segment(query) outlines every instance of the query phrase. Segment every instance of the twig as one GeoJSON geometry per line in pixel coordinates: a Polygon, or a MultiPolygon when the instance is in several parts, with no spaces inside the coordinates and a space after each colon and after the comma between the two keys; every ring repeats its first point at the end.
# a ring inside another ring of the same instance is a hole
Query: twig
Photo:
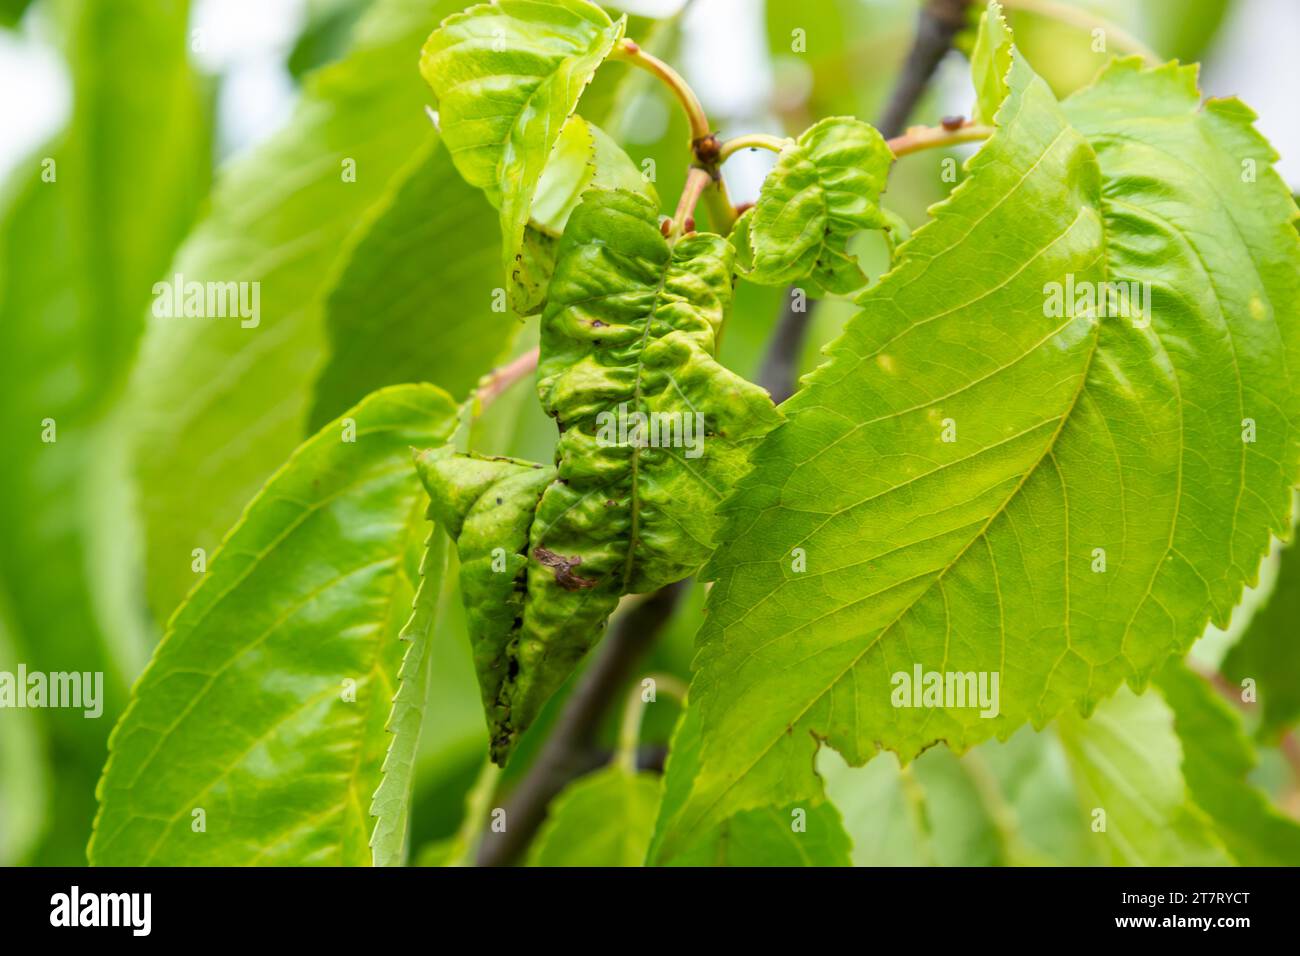
{"type": "Polygon", "coordinates": [[[548,804],[570,781],[600,764],[600,755],[593,749],[599,725],[642,654],[649,648],[672,615],[687,587],[685,580],[656,591],[616,620],[567,700],[539,755],[505,805],[506,830],[485,833],[477,857],[478,866],[502,866],[517,862],[545,819],[548,804]]]}
{"type": "Polygon", "coordinates": [[[951,47],[953,40],[966,22],[966,10],[971,0],[928,0],[919,12],[916,36],[877,129],[888,139],[901,134],[916,105],[923,94],[940,62],[951,47]]]}
{"type": "Polygon", "coordinates": [[[887,140],[887,144],[896,158],[923,150],[982,140],[991,136],[994,131],[991,127],[974,124],[968,121],[960,125],[935,127],[919,126],[909,127],[904,134],[887,140]]]}
{"type": "Polygon", "coordinates": [[[787,290],[781,315],[773,332],[758,375],[758,383],[768,391],[775,403],[779,404],[794,394],[803,345],[816,301],[797,294],[798,289],[792,288],[787,290]],[[805,307],[799,311],[794,307],[797,300],[805,307]]]}
{"type": "Polygon", "coordinates": [[[514,384],[532,372],[536,370],[539,358],[539,348],[535,347],[508,363],[495,369],[480,379],[476,392],[476,397],[481,408],[485,408],[514,384]]]}

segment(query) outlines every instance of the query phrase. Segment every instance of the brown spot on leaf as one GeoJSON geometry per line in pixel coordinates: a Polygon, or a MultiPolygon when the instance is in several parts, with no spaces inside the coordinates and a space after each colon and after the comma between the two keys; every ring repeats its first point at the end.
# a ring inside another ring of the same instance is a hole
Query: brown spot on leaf
{"type": "Polygon", "coordinates": [[[566,590],[576,590],[590,588],[596,585],[596,581],[583,578],[574,573],[574,569],[583,562],[580,556],[569,558],[551,551],[545,548],[538,547],[533,549],[533,555],[540,564],[553,570],[557,583],[566,590]]]}

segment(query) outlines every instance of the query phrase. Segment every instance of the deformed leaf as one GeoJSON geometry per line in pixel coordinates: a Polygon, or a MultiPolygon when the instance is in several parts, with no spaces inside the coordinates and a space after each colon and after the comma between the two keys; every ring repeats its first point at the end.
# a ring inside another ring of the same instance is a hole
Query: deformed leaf
{"type": "Polygon", "coordinates": [[[868,280],[846,247],[850,238],[860,231],[888,226],[878,205],[893,157],[881,134],[865,122],[847,117],[831,117],[817,123],[781,152],[775,167],[764,182],[743,241],[752,259],[745,276],[756,283],[778,285],[803,282],[811,295],[852,292],[864,286],[868,280]]]}
{"type": "Polygon", "coordinates": [[[722,366],[713,356],[717,334],[731,301],[732,250],[721,237],[696,233],[670,244],[660,232],[655,205],[637,193],[592,187],[584,193],[561,239],[541,330],[539,389],[543,406],[560,427],[556,470],[512,461],[433,453],[420,459],[421,475],[460,551],[467,611],[491,732],[493,760],[503,763],[517,739],[600,636],[607,618],[624,594],[649,592],[693,573],[710,555],[715,528],[714,509],[747,466],[749,448],[780,419],[766,393],[722,366]],[[482,526],[459,522],[478,507],[486,514],[482,526]],[[518,494],[498,494],[497,481],[516,481],[518,494]],[[506,574],[492,571],[492,561],[504,561],[506,574]]]}
{"type": "Polygon", "coordinates": [[[1199,104],[1192,70],[1174,65],[1149,71],[1122,60],[1062,107],[1014,53],[1007,98],[997,116],[998,131],[968,165],[968,178],[901,250],[895,269],[858,299],[863,308],[754,457],[754,467],[724,507],[728,519],[710,570],[716,576],[691,695],[703,718],[704,753],[691,799],[677,825],[680,838],[736,809],[817,795],[820,785],[807,768],[820,740],[859,765],[884,746],[908,759],[939,739],[958,750],[1031,721],[1037,727],[1073,704],[1087,711],[1127,681],[1139,687],[1213,621],[1224,624],[1273,534],[1289,528],[1290,485],[1296,480],[1300,397],[1289,369],[1300,367],[1300,246],[1291,225],[1295,207],[1270,165],[1274,156],[1236,100],[1199,104]],[[1000,679],[997,707],[896,699],[897,676],[915,671],[1000,679]],[[1258,180],[1243,181],[1241,157],[1257,162],[1258,180]]]}
{"type": "Polygon", "coordinates": [[[553,271],[558,242],[572,212],[587,189],[593,187],[628,189],[643,195],[657,206],[659,200],[653,187],[622,149],[598,127],[574,114],[564,126],[540,180],[514,275],[514,308],[523,316],[542,310],[553,271]]]}
{"type": "Polygon", "coordinates": [[[396,386],[371,395],[347,414],[355,422],[355,441],[345,441],[344,421],[333,422],[299,447],[253,501],[211,562],[211,569],[177,611],[110,739],[110,754],[98,791],[100,810],[88,854],[93,865],[370,864],[371,804],[391,737],[386,729],[405,643],[397,638],[412,602],[423,530],[424,495],[410,473],[410,445],[431,445],[449,437],[456,423],[456,405],[433,386],[396,386]]]}
{"type": "Polygon", "coordinates": [[[529,531],[539,499],[554,475],[554,469],[510,459],[455,454],[446,447],[424,451],[417,456],[416,467],[431,499],[431,514],[456,543],[460,562],[460,581],[476,672],[488,725],[493,759],[503,765],[516,735],[515,700],[529,697],[529,684],[539,676],[534,668],[524,668],[522,661],[531,636],[524,629],[525,598],[529,568],[528,552],[529,531]]]}
{"type": "Polygon", "coordinates": [[[551,236],[559,238],[585,190],[594,186],[609,189],[623,189],[641,194],[657,206],[659,201],[655,189],[621,147],[599,127],[575,114],[566,122],[539,182],[531,213],[532,225],[551,236]]]}
{"type": "Polygon", "coordinates": [[[437,96],[440,128],[452,158],[467,181],[484,191],[500,212],[504,259],[515,299],[515,272],[538,185],[552,150],[592,76],[623,34],[625,20],[613,21],[599,7],[584,0],[505,0],[478,5],[446,19],[424,45],[419,68],[437,96]]]}

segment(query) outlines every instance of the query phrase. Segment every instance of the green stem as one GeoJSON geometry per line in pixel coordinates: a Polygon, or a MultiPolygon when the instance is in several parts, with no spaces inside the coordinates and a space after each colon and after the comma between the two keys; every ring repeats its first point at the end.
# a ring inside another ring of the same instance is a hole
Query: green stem
{"type": "Polygon", "coordinates": [[[729,196],[725,181],[719,173],[710,187],[706,188],[702,197],[709,214],[711,223],[715,232],[725,237],[730,234],[737,218],[735,208],[729,196]]]}
{"type": "Polygon", "coordinates": [[[668,237],[673,240],[688,231],[687,226],[688,220],[693,220],[695,208],[700,199],[709,189],[713,179],[707,170],[692,166],[689,170],[672,222],[672,227],[668,237]]]}
{"type": "Polygon", "coordinates": [[[1153,50],[1135,36],[1118,26],[1083,9],[1053,0],[1003,0],[1003,6],[1009,9],[1021,11],[1056,21],[1089,32],[1095,29],[1102,29],[1118,50],[1140,56],[1152,63],[1158,63],[1162,60],[1153,50]]]}
{"type": "MultiPolygon", "coordinates": [[[[646,702],[642,698],[642,682],[637,682],[628,694],[620,727],[619,742],[613,763],[629,773],[636,773],[636,759],[646,702]]],[[[671,674],[652,674],[647,677],[655,681],[656,694],[661,691],[676,699],[679,703],[684,702],[687,691],[686,684],[671,674]]]]}
{"type": "Polygon", "coordinates": [[[887,144],[896,158],[927,149],[983,140],[991,136],[996,131],[992,127],[967,123],[957,128],[915,126],[908,129],[903,135],[887,140],[887,144]]]}
{"type": "Polygon", "coordinates": [[[727,140],[722,144],[719,161],[723,162],[738,151],[745,149],[765,149],[778,153],[787,146],[794,142],[791,138],[759,133],[752,133],[735,137],[727,140]]]}
{"type": "Polygon", "coordinates": [[[609,59],[628,63],[646,70],[660,79],[674,94],[684,108],[690,125],[692,140],[696,140],[709,136],[711,132],[707,116],[698,98],[682,76],[668,64],[641,48],[634,40],[624,38],[611,51],[609,59]]]}

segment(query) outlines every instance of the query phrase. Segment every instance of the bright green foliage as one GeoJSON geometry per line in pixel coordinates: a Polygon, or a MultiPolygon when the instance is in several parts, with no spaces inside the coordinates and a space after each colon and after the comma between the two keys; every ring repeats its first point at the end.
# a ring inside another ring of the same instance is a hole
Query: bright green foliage
{"type": "MultiPolygon", "coordinates": [[[[91,863],[104,865],[369,864],[370,796],[376,792],[389,743],[388,723],[404,646],[398,635],[411,607],[425,530],[423,494],[410,478],[409,447],[444,441],[455,427],[456,407],[444,392],[430,386],[398,386],[374,394],[302,445],[253,501],[212,561],[210,572],[179,608],[110,740],[110,756],[98,791],[101,807],[89,852],[91,863]],[[355,422],[355,441],[346,441],[349,420],[355,422]]],[[[426,627],[431,616],[423,607],[416,622],[426,627]]]]}
{"type": "Polygon", "coordinates": [[[555,144],[593,74],[623,34],[624,20],[614,22],[598,7],[583,0],[558,0],[545,4],[529,0],[506,0],[493,4],[482,4],[450,17],[427,39],[419,67],[438,98],[440,131],[457,167],[468,182],[484,191],[500,212],[505,264],[514,300],[519,256],[538,185],[555,144]]]}
{"type": "Polygon", "coordinates": [[[1173,712],[1174,724],[1182,749],[1182,769],[1192,800],[1209,816],[1218,835],[1238,863],[1248,866],[1300,866],[1300,824],[1273,809],[1266,796],[1246,780],[1257,761],[1252,747],[1242,732],[1241,722],[1226,702],[1218,698],[1208,682],[1195,674],[1180,662],[1172,662],[1158,675],[1157,684],[1173,712]]]}
{"type": "MultiPolygon", "coordinates": [[[[0,670],[12,671],[20,661],[33,670],[104,672],[104,715],[95,721],[63,708],[33,713],[59,765],[60,785],[51,793],[51,824],[37,858],[44,865],[74,865],[84,861],[84,845],[95,810],[91,795],[111,723],[122,711],[130,681],[146,661],[149,647],[121,545],[133,539],[122,452],[128,441],[110,412],[135,351],[155,279],[161,275],[206,193],[211,151],[206,93],[187,56],[188,3],[147,0],[67,0],[39,5],[63,31],[72,97],[70,124],[51,142],[19,160],[0,196],[0,432],[5,452],[0,478],[0,587],[11,618],[12,655],[0,651],[0,670]]],[[[20,83],[7,91],[5,109],[28,95],[20,83]]]]}
{"type": "Polygon", "coordinates": [[[260,282],[260,318],[254,328],[239,317],[152,319],[133,376],[129,408],[134,434],[135,466],[146,533],[147,578],[151,607],[164,620],[192,585],[191,550],[203,547],[210,555],[245,504],[302,439],[325,342],[321,307],[348,247],[347,240],[369,208],[388,197],[389,184],[429,135],[429,122],[423,111],[429,93],[410,61],[440,12],[454,10],[461,0],[378,0],[356,29],[352,52],[344,59],[308,77],[295,117],[272,139],[227,166],[215,189],[207,216],[187,240],[170,270],[188,280],[260,282]]]}
{"type": "Polygon", "coordinates": [[[848,866],[851,842],[843,827],[838,810],[827,801],[814,806],[768,807],[745,811],[729,817],[691,843],[681,852],[665,853],[662,840],[666,823],[674,818],[689,796],[690,784],[698,770],[701,745],[698,710],[688,707],[681,717],[671,743],[668,773],[653,841],[647,856],[647,863],[676,866],[848,866]]]}
{"type": "Polygon", "coordinates": [[[490,205],[456,171],[444,146],[431,134],[428,142],[414,154],[409,168],[398,174],[388,197],[377,202],[357,231],[358,240],[325,303],[325,323],[331,348],[329,361],[316,380],[310,426],[315,430],[378,387],[417,381],[432,382],[456,397],[466,395],[481,374],[501,359],[519,326],[517,320],[493,300],[500,283],[498,270],[499,234],[490,205]],[[454,236],[454,254],[435,254],[440,249],[454,236]]]}
{"type": "Polygon", "coordinates": [[[1102,854],[1112,866],[1226,865],[1231,861],[1208,818],[1193,802],[1182,772],[1179,741],[1174,729],[1174,715],[1155,691],[1140,696],[1123,687],[1116,696],[1102,703],[1087,719],[1073,712],[1062,715],[1057,725],[1079,789],[1081,802],[1095,837],[1103,846],[1102,854]]]}
{"type": "Polygon", "coordinates": [[[782,150],[776,166],[765,181],[749,222],[747,242],[753,263],[744,276],[760,284],[781,285],[803,282],[810,295],[853,292],[866,284],[866,277],[846,248],[850,237],[863,230],[887,227],[878,205],[893,157],[881,134],[864,122],[843,116],[823,119],[782,150]]]}
{"type": "Polygon", "coordinates": [[[1277,580],[1265,605],[1257,610],[1245,632],[1229,652],[1222,665],[1223,673],[1237,683],[1250,678],[1256,682],[1256,699],[1261,712],[1260,736],[1265,739],[1274,739],[1300,719],[1300,578],[1300,548],[1293,542],[1281,554],[1277,580]]]}
{"type": "Polygon", "coordinates": [[[1016,55],[996,134],[968,165],[968,179],[900,251],[894,271],[860,298],[862,308],[823,366],[785,409],[789,419],[755,452],[755,466],[725,507],[730,520],[711,568],[716,578],[691,695],[703,712],[704,760],[690,803],[677,824],[681,837],[738,808],[813,796],[820,787],[806,768],[821,738],[857,765],[883,746],[909,758],[939,739],[958,750],[1031,720],[1037,727],[1072,703],[1089,710],[1126,681],[1146,682],[1169,655],[1183,651],[1211,619],[1223,624],[1274,533],[1287,527],[1300,401],[1287,369],[1300,366],[1300,327],[1295,320],[1300,254],[1290,223],[1295,209],[1269,165],[1273,157],[1236,101],[1214,101],[1199,110],[1192,71],[1172,66],[1146,72],[1122,60],[1062,108],[1016,55]],[[916,665],[927,671],[1000,673],[1000,712],[984,720],[978,708],[894,707],[891,675],[916,665]],[[1135,290],[1132,316],[1117,315],[1099,280],[1149,283],[1149,300],[1135,290]],[[1258,182],[1242,182],[1242,156],[1257,160],[1258,182]],[[1242,441],[1246,417],[1259,426],[1255,442],[1242,441]],[[795,548],[807,555],[807,572],[794,568],[795,548]]]}
{"type": "Polygon", "coordinates": [[[571,214],[588,188],[626,189],[641,194],[657,207],[658,199],[654,188],[621,148],[596,125],[574,114],[564,126],[539,183],[515,275],[515,309],[525,315],[540,311],[544,305],[553,271],[558,243],[571,214]]]}
{"type": "Polygon", "coordinates": [[[661,781],[652,774],[631,772],[617,764],[583,777],[564,792],[550,808],[547,822],[536,838],[530,864],[537,866],[592,866],[629,867],[643,864],[652,833],[661,790],[661,781]]]}
{"type": "Polygon", "coordinates": [[[1008,91],[1006,79],[1012,60],[1013,42],[1011,33],[997,3],[992,1],[981,15],[980,26],[971,55],[972,76],[976,92],[976,102],[971,119],[976,123],[991,124],[1008,91]]]}
{"type": "Polygon", "coordinates": [[[431,499],[431,513],[456,543],[460,562],[460,581],[477,676],[488,722],[492,759],[503,765],[518,732],[523,732],[535,711],[528,703],[539,678],[554,690],[548,673],[522,665],[535,639],[525,628],[525,597],[530,563],[528,553],[529,532],[540,497],[554,476],[554,469],[512,459],[453,454],[449,447],[422,451],[415,465],[431,499]],[[521,703],[528,717],[518,716],[521,703]]]}

